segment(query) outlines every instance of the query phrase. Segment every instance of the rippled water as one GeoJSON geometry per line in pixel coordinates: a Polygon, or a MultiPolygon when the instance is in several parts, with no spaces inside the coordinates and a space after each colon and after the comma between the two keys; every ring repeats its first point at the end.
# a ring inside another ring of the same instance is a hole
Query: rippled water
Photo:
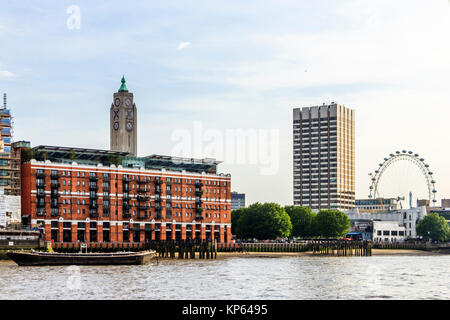
{"type": "Polygon", "coordinates": [[[354,257],[303,257],[257,258],[237,257],[214,260],[170,260],[160,261],[158,265],[152,264],[141,266],[20,267],[11,262],[0,262],[0,299],[174,299],[354,299],[450,299],[450,255],[412,256],[393,256],[354,257]]]}

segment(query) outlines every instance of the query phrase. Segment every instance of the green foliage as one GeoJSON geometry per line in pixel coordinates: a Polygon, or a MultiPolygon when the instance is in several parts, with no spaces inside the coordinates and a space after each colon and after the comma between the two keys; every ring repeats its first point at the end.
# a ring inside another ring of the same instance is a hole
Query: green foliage
{"type": "Polygon", "coordinates": [[[441,241],[445,241],[450,238],[450,230],[449,226],[444,217],[439,216],[437,213],[433,213],[426,215],[423,219],[418,222],[416,230],[418,235],[422,236],[425,240],[441,241]]]}
{"type": "Polygon", "coordinates": [[[437,214],[447,220],[450,220],[450,212],[440,212],[437,214]]]}
{"type": "Polygon", "coordinates": [[[76,154],[74,150],[71,150],[69,154],[69,158],[72,162],[73,161],[76,159],[76,154]]]}
{"type": "Polygon", "coordinates": [[[107,163],[105,164],[109,165],[113,164],[117,166],[121,164],[122,162],[122,158],[120,156],[114,155],[109,155],[107,161],[107,163]]]}
{"type": "Polygon", "coordinates": [[[283,208],[279,205],[274,203],[256,203],[246,208],[242,208],[232,211],[231,217],[232,229],[232,233],[240,239],[256,238],[262,240],[275,239],[279,237],[288,237],[293,236],[307,238],[317,237],[334,238],[340,238],[346,235],[350,228],[350,219],[343,212],[336,210],[322,210],[317,214],[308,207],[287,206],[283,208]]]}
{"type": "Polygon", "coordinates": [[[293,227],[291,235],[295,237],[300,237],[307,238],[315,236],[314,222],[316,215],[312,209],[308,207],[290,206],[285,206],[285,210],[290,217],[291,222],[293,227]]]}
{"type": "Polygon", "coordinates": [[[239,219],[243,216],[246,211],[246,208],[238,208],[240,209],[236,209],[231,212],[231,230],[232,234],[237,235],[241,234],[240,233],[239,228],[240,224],[239,219]]]}
{"type": "MultiPolygon", "coordinates": [[[[234,229],[238,238],[276,239],[278,237],[287,237],[291,234],[292,226],[289,216],[284,209],[280,205],[273,203],[263,203],[265,204],[256,203],[246,208],[241,208],[240,211],[234,211],[235,219],[237,225],[235,225],[234,229]]],[[[233,222],[232,223],[232,229],[233,227],[233,222]]]]}
{"type": "Polygon", "coordinates": [[[35,158],[35,151],[30,148],[22,148],[21,151],[21,162],[24,163],[28,162],[32,159],[35,158]]]}
{"type": "Polygon", "coordinates": [[[350,220],[347,215],[340,211],[336,210],[320,210],[314,220],[315,228],[315,233],[319,236],[327,238],[339,238],[344,236],[348,231],[350,227],[350,220]]]}

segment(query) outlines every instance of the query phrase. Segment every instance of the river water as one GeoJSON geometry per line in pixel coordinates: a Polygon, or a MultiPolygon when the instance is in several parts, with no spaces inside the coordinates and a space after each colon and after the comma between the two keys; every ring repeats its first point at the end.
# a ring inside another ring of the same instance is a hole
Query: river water
{"type": "Polygon", "coordinates": [[[163,300],[194,299],[276,299],[432,299],[450,299],[450,255],[381,255],[369,257],[279,257],[275,258],[247,257],[232,257],[214,260],[165,260],[158,263],[139,266],[117,266],[19,267],[11,261],[0,261],[0,299],[158,299],[163,300]]]}

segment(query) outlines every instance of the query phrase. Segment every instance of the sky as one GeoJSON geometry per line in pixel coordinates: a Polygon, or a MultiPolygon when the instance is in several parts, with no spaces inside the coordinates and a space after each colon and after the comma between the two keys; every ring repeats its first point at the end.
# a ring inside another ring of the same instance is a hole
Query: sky
{"type": "MultiPolygon", "coordinates": [[[[450,0],[365,0],[329,0],[307,1],[294,0],[202,1],[101,1],[23,0],[5,2],[0,13],[0,93],[8,93],[8,103],[14,117],[14,140],[28,140],[33,145],[54,145],[109,149],[109,110],[114,92],[119,89],[121,76],[125,75],[127,87],[133,93],[138,112],[138,154],[182,155],[189,157],[213,157],[221,161],[219,172],[232,174],[232,190],[247,193],[247,204],[255,202],[276,202],[284,205],[293,204],[292,145],[292,109],[335,101],[356,111],[356,197],[367,198],[369,191],[369,172],[373,172],[387,155],[398,150],[412,150],[424,158],[434,173],[438,199],[450,197],[449,135],[450,103],[450,0]]],[[[382,196],[393,196],[412,191],[415,198],[422,197],[425,181],[417,168],[393,167],[383,182],[382,196]]]]}

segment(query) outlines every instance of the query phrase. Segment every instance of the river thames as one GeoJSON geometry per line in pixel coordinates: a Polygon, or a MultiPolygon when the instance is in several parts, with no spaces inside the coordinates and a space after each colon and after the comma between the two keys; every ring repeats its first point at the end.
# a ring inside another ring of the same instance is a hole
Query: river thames
{"type": "Polygon", "coordinates": [[[119,266],[19,267],[11,261],[0,261],[0,299],[147,299],[172,300],[187,299],[191,300],[218,299],[234,300],[245,299],[323,299],[327,300],[344,299],[450,299],[450,255],[375,255],[371,257],[313,257],[309,256],[265,258],[261,257],[231,257],[214,260],[163,260],[158,263],[139,266],[119,266]]]}

